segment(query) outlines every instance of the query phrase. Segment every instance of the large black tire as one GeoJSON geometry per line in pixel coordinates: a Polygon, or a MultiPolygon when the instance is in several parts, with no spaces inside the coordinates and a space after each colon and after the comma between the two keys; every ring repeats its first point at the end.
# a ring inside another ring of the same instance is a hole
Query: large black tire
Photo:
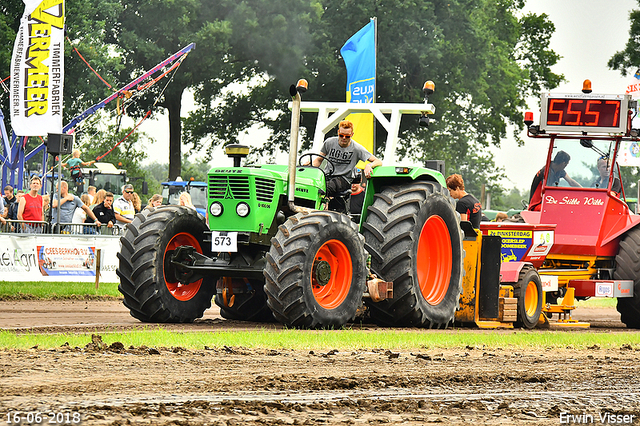
{"type": "Polygon", "coordinates": [[[543,297],[541,280],[537,271],[532,267],[524,267],[519,274],[519,280],[514,286],[514,295],[517,299],[517,319],[515,326],[529,329],[533,329],[538,323],[542,310],[542,303],[543,297]]]}
{"type": "Polygon", "coordinates": [[[116,271],[120,279],[119,291],[124,295],[124,305],[129,309],[132,316],[144,322],[190,322],[202,316],[205,310],[210,308],[216,282],[212,279],[203,279],[187,285],[179,285],[172,266],[167,262],[174,249],[182,245],[194,246],[199,253],[211,255],[203,240],[204,232],[208,229],[202,218],[194,209],[172,205],[153,209],[145,209],[135,217],[132,223],[128,224],[125,232],[121,239],[121,248],[118,254],[119,266],[116,271]]]}
{"type": "Polygon", "coordinates": [[[232,320],[262,322],[273,322],[275,320],[271,311],[267,305],[267,299],[264,289],[264,283],[256,280],[249,280],[245,278],[231,278],[225,277],[218,280],[215,301],[216,305],[220,307],[220,313],[223,318],[232,320]],[[225,297],[223,293],[225,287],[232,287],[232,292],[225,297]],[[223,280],[232,280],[224,285],[223,280]],[[233,296],[233,303],[231,304],[231,296],[233,296]]]}
{"type": "Polygon", "coordinates": [[[463,261],[462,235],[457,214],[447,189],[435,182],[418,181],[398,186],[383,187],[381,192],[376,194],[372,205],[368,207],[367,219],[363,226],[363,233],[365,237],[365,247],[371,256],[371,271],[386,281],[393,281],[393,298],[377,303],[366,301],[372,318],[377,324],[385,326],[412,326],[434,328],[444,328],[453,321],[462,289],[463,261]]]}
{"type": "Polygon", "coordinates": [[[621,240],[619,250],[615,260],[616,262],[616,268],[614,272],[614,279],[619,280],[630,280],[634,281],[633,292],[633,298],[617,298],[617,309],[621,316],[621,321],[630,328],[640,329],[640,228],[636,227],[625,234],[621,240]]]}
{"type": "Polygon", "coordinates": [[[339,328],[354,318],[357,310],[361,306],[367,277],[366,262],[363,237],[358,233],[357,226],[346,215],[331,211],[315,211],[311,213],[297,214],[291,217],[280,227],[272,242],[264,272],[266,280],[265,289],[268,304],[277,320],[289,326],[301,328],[339,328]]]}

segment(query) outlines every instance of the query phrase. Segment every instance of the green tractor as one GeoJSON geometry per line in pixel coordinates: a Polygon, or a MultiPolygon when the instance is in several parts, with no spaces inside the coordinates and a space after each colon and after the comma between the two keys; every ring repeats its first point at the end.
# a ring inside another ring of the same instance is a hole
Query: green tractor
{"type": "Polygon", "coordinates": [[[336,211],[324,210],[326,185],[333,169],[330,163],[321,168],[306,165],[316,154],[306,154],[298,159],[298,129],[301,110],[319,112],[314,146],[319,147],[326,133],[351,112],[372,112],[388,132],[385,159],[394,159],[401,114],[419,114],[421,125],[428,124],[428,117],[436,108],[427,102],[433,83],[425,85],[425,104],[373,104],[301,102],[301,93],[307,89],[302,79],[297,86],[291,86],[292,103],[291,145],[288,165],[260,165],[242,168],[241,161],[248,153],[248,147],[229,145],[226,152],[234,161],[234,167],[213,167],[208,174],[208,200],[207,219],[192,209],[172,205],[143,210],[128,227],[121,240],[117,273],[121,280],[119,288],[133,317],[145,322],[189,322],[202,316],[214,297],[223,318],[250,321],[278,321],[292,327],[307,328],[340,327],[354,319],[358,310],[366,306],[372,319],[380,325],[443,328],[453,322],[462,287],[463,265],[462,233],[457,214],[441,173],[428,168],[385,166],[375,168],[367,184],[363,212],[359,217],[336,211]]]}

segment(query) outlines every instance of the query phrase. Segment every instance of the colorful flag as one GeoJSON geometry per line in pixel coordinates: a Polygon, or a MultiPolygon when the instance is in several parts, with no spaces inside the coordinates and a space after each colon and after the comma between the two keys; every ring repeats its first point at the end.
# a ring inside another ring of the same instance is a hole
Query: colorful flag
{"type": "MultiPolygon", "coordinates": [[[[347,41],[340,51],[347,69],[347,77],[346,98],[347,102],[370,103],[375,102],[376,57],[375,34],[375,19],[371,19],[369,23],[362,28],[347,41]]],[[[361,114],[352,114],[346,118],[354,123],[354,139],[368,150],[373,153],[374,127],[373,113],[363,113],[361,114]]]]}
{"type": "Polygon", "coordinates": [[[49,133],[62,133],[62,114],[63,103],[62,98],[64,74],[64,35],[65,5],[64,0],[24,0],[25,9],[15,41],[11,65],[11,104],[10,119],[14,133],[19,136],[45,136],[49,133]]]}

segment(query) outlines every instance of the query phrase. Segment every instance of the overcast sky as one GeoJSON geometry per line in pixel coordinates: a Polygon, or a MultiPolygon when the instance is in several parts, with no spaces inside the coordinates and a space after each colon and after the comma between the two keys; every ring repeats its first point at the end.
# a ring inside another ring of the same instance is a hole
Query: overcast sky
{"type": "MultiPolygon", "coordinates": [[[[591,80],[595,93],[624,93],[629,77],[623,78],[618,71],[609,70],[606,64],[615,52],[623,49],[628,39],[629,27],[629,11],[639,7],[636,0],[528,0],[524,12],[546,13],[557,28],[551,40],[551,48],[561,56],[559,63],[553,68],[554,72],[564,74],[567,81],[555,90],[560,93],[579,92],[582,87],[582,81],[587,78],[591,80]]],[[[548,140],[531,140],[523,132],[524,146],[520,148],[511,138],[502,142],[500,149],[493,149],[497,165],[505,168],[509,181],[503,183],[506,188],[515,186],[521,190],[528,191],[534,175],[545,164],[548,140]]],[[[158,139],[152,149],[148,149],[149,157],[147,161],[168,162],[168,144],[169,136],[168,119],[165,115],[158,120],[146,120],[141,129],[158,139]]],[[[531,99],[530,106],[538,123],[539,99],[531,99]]],[[[215,155],[218,164],[226,164],[228,160],[219,149],[215,155]]],[[[190,102],[186,92],[183,101],[183,117],[188,112],[186,107],[190,102]]],[[[238,141],[247,144],[248,139],[238,141]]]]}
{"type": "MultiPolygon", "coordinates": [[[[609,69],[607,63],[614,53],[623,49],[628,41],[630,28],[629,13],[633,8],[638,8],[638,2],[634,0],[528,0],[525,12],[546,13],[557,28],[551,40],[551,48],[562,57],[553,69],[555,73],[564,74],[566,82],[553,91],[560,93],[580,93],[584,79],[591,79],[594,93],[608,93],[617,94],[624,93],[630,77],[622,77],[620,73],[609,69]]],[[[528,191],[535,173],[545,164],[548,145],[548,139],[529,139],[523,131],[524,146],[520,147],[511,139],[502,142],[501,149],[493,149],[497,165],[505,168],[506,174],[511,182],[504,182],[506,188],[514,185],[521,190],[528,191]]],[[[539,123],[539,99],[531,99],[530,105],[535,117],[535,123],[539,123]]]]}

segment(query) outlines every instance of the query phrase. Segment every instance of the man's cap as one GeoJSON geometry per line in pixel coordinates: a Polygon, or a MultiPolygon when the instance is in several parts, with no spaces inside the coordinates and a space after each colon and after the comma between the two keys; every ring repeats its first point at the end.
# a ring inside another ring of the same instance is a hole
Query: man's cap
{"type": "Polygon", "coordinates": [[[125,184],[123,188],[123,190],[133,190],[134,188],[132,184],[125,184]]]}

